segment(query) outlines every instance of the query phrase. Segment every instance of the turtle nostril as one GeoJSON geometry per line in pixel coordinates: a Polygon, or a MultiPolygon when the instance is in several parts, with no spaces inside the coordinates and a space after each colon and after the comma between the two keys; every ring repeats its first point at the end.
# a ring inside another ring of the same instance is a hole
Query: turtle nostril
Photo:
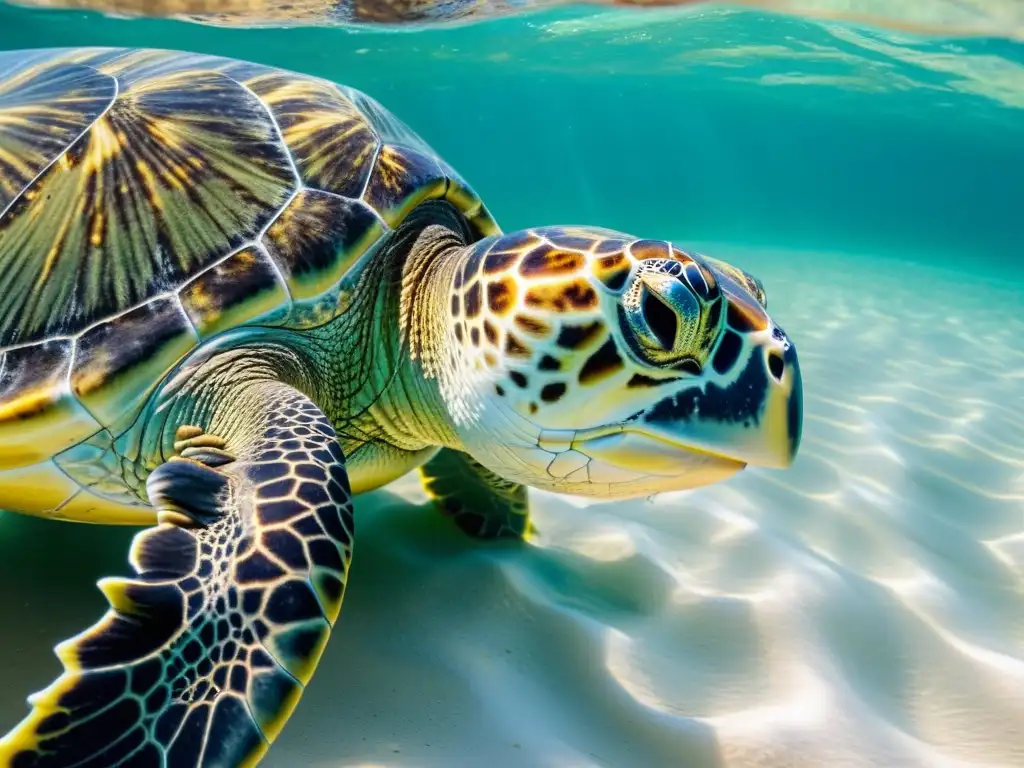
{"type": "Polygon", "coordinates": [[[642,309],[644,318],[649,328],[664,350],[673,350],[678,330],[678,320],[674,311],[652,292],[645,289],[643,298],[642,309]]]}
{"type": "Polygon", "coordinates": [[[781,354],[773,350],[768,353],[768,367],[771,374],[777,381],[781,381],[785,370],[785,364],[781,354]]]}

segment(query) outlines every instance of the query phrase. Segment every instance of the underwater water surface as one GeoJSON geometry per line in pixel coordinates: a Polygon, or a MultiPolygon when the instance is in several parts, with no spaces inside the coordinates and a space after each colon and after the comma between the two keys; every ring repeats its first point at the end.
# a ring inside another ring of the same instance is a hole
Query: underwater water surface
{"type": "MultiPolygon", "coordinates": [[[[730,9],[621,11],[564,10],[449,29],[398,33],[321,29],[218,29],[170,21],[117,20],[76,12],[41,12],[0,6],[0,49],[81,45],[125,45],[179,48],[250,59],[333,79],[369,92],[416,130],[475,187],[505,230],[548,224],[594,224],[673,242],[733,261],[765,282],[770,310],[800,349],[805,391],[804,437],[797,463],[788,471],[750,469],[725,482],[695,491],[603,504],[531,490],[538,536],[526,546],[473,544],[430,510],[413,477],[357,500],[358,542],[342,616],[308,692],[262,765],[291,766],[1024,766],[1024,65],[1024,45],[1001,39],[928,37],[730,9]]],[[[0,733],[24,716],[26,698],[60,671],[50,647],[95,620],[104,607],[95,579],[124,573],[131,530],[64,524],[0,514],[0,733]]]]}

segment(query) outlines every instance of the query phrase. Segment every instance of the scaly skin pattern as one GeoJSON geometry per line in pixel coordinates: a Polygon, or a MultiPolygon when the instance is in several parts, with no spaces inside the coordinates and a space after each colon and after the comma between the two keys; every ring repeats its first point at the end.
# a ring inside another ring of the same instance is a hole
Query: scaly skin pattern
{"type": "Polygon", "coordinates": [[[420,302],[410,352],[434,399],[438,398],[455,434],[437,442],[467,452],[496,476],[555,491],[606,497],[634,496],[701,485],[731,475],[748,463],[785,466],[793,459],[800,438],[801,382],[794,347],[768,315],[761,282],[731,265],[681,250],[664,241],[639,240],[623,234],[594,228],[548,227],[491,237],[447,255],[448,267],[436,266],[437,282],[448,286],[447,306],[443,294],[420,302]]]}

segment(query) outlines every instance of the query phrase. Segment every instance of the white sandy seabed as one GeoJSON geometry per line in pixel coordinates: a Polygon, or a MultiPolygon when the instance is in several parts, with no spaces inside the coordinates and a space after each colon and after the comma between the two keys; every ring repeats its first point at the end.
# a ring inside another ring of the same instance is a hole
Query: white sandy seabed
{"type": "MultiPolygon", "coordinates": [[[[652,766],[1024,766],[1024,280],[999,281],[907,262],[707,249],[762,276],[774,316],[796,341],[803,365],[806,413],[803,444],[797,464],[787,472],[750,470],[718,486],[646,500],[601,505],[531,491],[539,537],[528,546],[474,544],[427,510],[413,477],[360,500],[356,557],[342,617],[313,681],[294,716],[263,764],[274,768],[364,766],[526,767],[652,766]]],[[[31,521],[0,536],[0,731],[24,715],[24,696],[46,684],[59,668],[48,646],[96,618],[102,604],[91,582],[100,574],[122,572],[128,533],[31,521]]]]}

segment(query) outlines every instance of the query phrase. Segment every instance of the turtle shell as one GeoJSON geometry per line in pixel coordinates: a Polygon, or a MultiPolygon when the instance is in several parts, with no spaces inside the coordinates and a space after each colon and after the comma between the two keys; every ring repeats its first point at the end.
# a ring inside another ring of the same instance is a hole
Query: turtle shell
{"type": "Polygon", "coordinates": [[[0,507],[30,511],[54,509],[85,484],[99,494],[104,481],[124,489],[115,465],[125,455],[111,447],[130,428],[144,402],[167,372],[202,342],[230,329],[253,324],[301,328],[323,323],[341,311],[341,278],[374,254],[374,244],[423,200],[445,198],[461,210],[480,237],[499,231],[477,196],[417,135],[367,95],[323,80],[238,60],[155,50],[64,49],[0,54],[0,187],[0,507]],[[28,486],[41,498],[25,500],[28,486]],[[64,473],[52,480],[53,465],[64,473]]]}

